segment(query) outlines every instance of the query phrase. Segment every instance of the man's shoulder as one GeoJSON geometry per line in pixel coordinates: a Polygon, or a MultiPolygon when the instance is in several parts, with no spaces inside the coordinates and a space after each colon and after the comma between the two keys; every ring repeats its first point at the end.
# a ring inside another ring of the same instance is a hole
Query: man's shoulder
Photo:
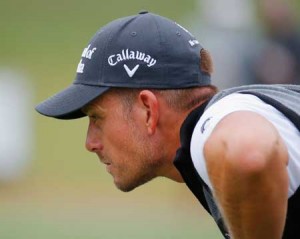
{"type": "Polygon", "coordinates": [[[286,99],[292,101],[299,100],[300,96],[300,85],[294,85],[282,84],[272,85],[256,84],[254,85],[247,85],[224,89],[220,91],[212,98],[207,106],[207,108],[209,107],[216,102],[223,98],[227,96],[235,93],[250,94],[257,96],[260,98],[273,98],[279,100],[286,99]]]}

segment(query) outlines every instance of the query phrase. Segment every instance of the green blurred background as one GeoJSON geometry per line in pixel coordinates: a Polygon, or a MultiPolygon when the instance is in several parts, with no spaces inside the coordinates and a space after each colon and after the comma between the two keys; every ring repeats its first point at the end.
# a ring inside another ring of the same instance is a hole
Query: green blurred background
{"type": "MultiPolygon", "coordinates": [[[[171,182],[166,179],[158,179],[130,193],[123,193],[115,189],[111,178],[101,166],[95,156],[85,151],[84,144],[87,123],[86,119],[71,121],[60,121],[43,117],[34,112],[34,105],[54,93],[69,85],[75,75],[75,71],[82,51],[91,37],[99,27],[118,17],[134,14],[141,10],[146,9],[171,18],[184,25],[184,17],[194,10],[195,4],[194,0],[136,1],[69,0],[0,0],[0,68],[9,69],[22,75],[31,84],[34,100],[28,109],[34,120],[34,146],[30,165],[23,175],[16,180],[0,183],[0,239],[7,239],[54,239],[79,238],[89,239],[98,238],[110,239],[119,238],[129,239],[140,238],[221,238],[212,221],[184,185],[171,182]]],[[[16,151],[21,142],[16,142],[16,151]]]]}

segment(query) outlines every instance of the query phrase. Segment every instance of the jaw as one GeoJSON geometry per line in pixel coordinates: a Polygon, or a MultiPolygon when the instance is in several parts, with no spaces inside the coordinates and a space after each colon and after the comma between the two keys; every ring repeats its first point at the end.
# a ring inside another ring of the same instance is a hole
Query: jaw
{"type": "Polygon", "coordinates": [[[114,183],[115,185],[120,191],[125,192],[129,192],[142,185],[150,181],[156,177],[143,177],[145,178],[140,178],[140,179],[129,182],[125,182],[114,179],[114,183]]]}

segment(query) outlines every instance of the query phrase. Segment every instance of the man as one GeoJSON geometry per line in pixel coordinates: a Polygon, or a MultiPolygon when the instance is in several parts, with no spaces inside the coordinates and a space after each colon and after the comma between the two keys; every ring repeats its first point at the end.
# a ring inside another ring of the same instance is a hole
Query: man
{"type": "Polygon", "coordinates": [[[300,192],[299,188],[300,180],[300,116],[299,96],[300,88],[296,86],[262,86],[256,85],[230,89],[216,94],[218,89],[210,84],[210,76],[212,72],[212,63],[209,54],[187,30],[178,24],[163,17],[144,11],[137,15],[118,19],[110,23],[97,32],[83,51],[77,70],[77,77],[71,86],[38,105],[36,110],[44,115],[61,119],[72,119],[89,116],[89,123],[86,144],[88,150],[96,154],[113,177],[115,185],[122,191],[129,191],[158,176],[166,177],[178,182],[185,182],[207,211],[212,215],[225,238],[245,239],[288,238],[297,238],[300,233],[297,224],[300,215],[299,204],[300,192]]]}

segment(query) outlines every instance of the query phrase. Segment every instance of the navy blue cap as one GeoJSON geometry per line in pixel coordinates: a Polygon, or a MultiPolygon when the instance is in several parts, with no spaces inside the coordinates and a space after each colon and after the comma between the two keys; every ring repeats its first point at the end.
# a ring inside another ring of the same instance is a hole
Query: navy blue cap
{"type": "Polygon", "coordinates": [[[36,110],[43,115],[60,119],[73,119],[85,116],[80,109],[112,87],[135,88],[166,89],[175,89],[209,85],[210,83],[210,75],[200,70],[200,52],[202,47],[192,34],[175,22],[161,16],[144,11],[136,15],[118,19],[111,22],[99,30],[84,49],[82,53],[80,61],[77,68],[77,74],[75,80],[71,86],[44,101],[37,106],[36,110]]]}

